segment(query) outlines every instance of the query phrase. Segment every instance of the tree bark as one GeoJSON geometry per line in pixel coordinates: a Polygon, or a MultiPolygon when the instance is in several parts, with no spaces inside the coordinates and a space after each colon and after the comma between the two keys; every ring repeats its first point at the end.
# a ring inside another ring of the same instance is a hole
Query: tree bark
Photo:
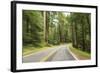
{"type": "Polygon", "coordinates": [[[84,31],[85,33],[84,28],[84,24],[82,19],[81,18],[82,26],[82,50],[85,51],[85,36],[84,31]]]}
{"type": "Polygon", "coordinates": [[[47,44],[48,44],[48,38],[49,30],[48,17],[48,12],[44,11],[44,39],[47,44]]]}

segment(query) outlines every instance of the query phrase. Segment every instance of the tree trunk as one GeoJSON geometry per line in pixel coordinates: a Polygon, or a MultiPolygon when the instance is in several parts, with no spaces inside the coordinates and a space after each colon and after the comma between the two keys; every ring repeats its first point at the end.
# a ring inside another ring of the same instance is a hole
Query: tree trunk
{"type": "Polygon", "coordinates": [[[71,27],[72,31],[72,45],[75,46],[74,43],[75,42],[74,39],[74,26],[72,21],[71,25],[72,29],[71,27]]]}
{"type": "Polygon", "coordinates": [[[77,28],[77,23],[73,24],[75,25],[75,47],[78,48],[78,39],[77,28]]]}
{"type": "Polygon", "coordinates": [[[85,36],[84,31],[85,33],[84,28],[84,24],[82,19],[81,18],[82,22],[81,20],[82,24],[82,50],[85,51],[85,36]]]}
{"type": "Polygon", "coordinates": [[[48,44],[48,38],[49,30],[48,17],[48,12],[44,11],[44,39],[47,44],[48,44]]]}

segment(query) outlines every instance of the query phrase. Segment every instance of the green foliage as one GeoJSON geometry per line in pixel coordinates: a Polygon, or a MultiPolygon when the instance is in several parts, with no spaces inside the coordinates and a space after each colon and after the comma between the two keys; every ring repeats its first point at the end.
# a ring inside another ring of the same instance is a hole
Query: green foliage
{"type": "Polygon", "coordinates": [[[29,45],[27,44],[33,44],[35,46],[36,44],[36,46],[40,44],[42,42],[43,38],[43,24],[42,26],[43,22],[43,18],[42,13],[41,11],[35,11],[27,10],[23,10],[23,45],[27,45],[25,44],[29,45]]]}
{"type": "Polygon", "coordinates": [[[70,13],[64,12],[48,11],[43,11],[27,10],[23,10],[23,19],[22,17],[23,23],[22,22],[23,26],[23,44],[24,46],[32,44],[30,45],[32,45],[36,47],[40,46],[41,47],[45,46],[58,45],[60,44],[72,42],[73,46],[77,48],[79,48],[84,51],[90,52],[92,50],[90,49],[91,43],[91,23],[90,18],[91,20],[91,15],[88,13],[73,13],[75,12],[70,13]]]}
{"type": "Polygon", "coordinates": [[[91,41],[91,38],[90,33],[91,35],[90,28],[90,14],[88,13],[71,13],[70,16],[69,23],[71,24],[72,30],[72,36],[73,46],[77,48],[80,48],[84,51],[90,52],[90,50],[91,46],[90,48],[91,44],[90,45],[91,41]]]}

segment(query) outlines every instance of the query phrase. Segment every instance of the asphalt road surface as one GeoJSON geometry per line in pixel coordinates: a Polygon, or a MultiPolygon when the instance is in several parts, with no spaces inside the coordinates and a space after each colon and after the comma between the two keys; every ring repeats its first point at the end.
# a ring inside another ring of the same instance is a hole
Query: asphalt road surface
{"type": "Polygon", "coordinates": [[[58,46],[54,48],[50,48],[40,52],[29,54],[31,55],[25,56],[24,56],[22,60],[24,64],[25,63],[29,63],[27,62],[31,63],[29,62],[35,62],[48,61],[62,61],[75,60],[75,59],[69,51],[67,47],[64,45],[60,45],[62,46],[58,46]]]}

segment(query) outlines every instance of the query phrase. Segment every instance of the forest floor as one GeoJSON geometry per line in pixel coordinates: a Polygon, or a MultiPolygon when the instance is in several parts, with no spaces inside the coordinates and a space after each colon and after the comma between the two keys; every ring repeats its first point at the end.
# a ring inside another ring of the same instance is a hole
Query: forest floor
{"type": "Polygon", "coordinates": [[[72,44],[67,44],[67,45],[73,54],[80,60],[86,60],[91,59],[91,54],[83,51],[79,50],[79,48],[76,48],[72,47],[72,44]]]}

